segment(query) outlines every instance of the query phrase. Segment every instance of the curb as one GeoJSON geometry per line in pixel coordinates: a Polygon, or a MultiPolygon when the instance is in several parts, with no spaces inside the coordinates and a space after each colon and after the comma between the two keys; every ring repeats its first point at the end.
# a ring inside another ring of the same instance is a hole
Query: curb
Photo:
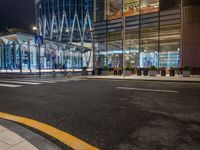
{"type": "Polygon", "coordinates": [[[126,79],[120,78],[105,78],[91,77],[93,78],[89,77],[78,77],[82,79],[97,80],[117,80],[121,81],[119,80],[124,81],[148,81],[163,82],[175,82],[190,83],[200,83],[200,81],[198,81],[190,80],[192,81],[188,80],[171,80],[165,79],[167,80],[157,79],[153,80],[155,79],[136,79],[132,78],[134,79],[130,79],[124,78],[126,79]]]}
{"type": "Polygon", "coordinates": [[[13,122],[2,119],[0,119],[0,125],[15,133],[26,140],[27,141],[40,150],[63,150],[55,144],[51,142],[42,136],[22,126],[13,122]]]}
{"type": "MultiPolygon", "coordinates": [[[[42,133],[59,141],[64,144],[68,147],[77,150],[99,150],[99,149],[87,143],[68,133],[58,129],[54,127],[44,123],[31,119],[23,117],[13,115],[1,112],[0,113],[0,118],[11,121],[21,124],[30,128],[32,128],[42,133]]],[[[52,150],[54,150],[53,148],[52,150]]]]}

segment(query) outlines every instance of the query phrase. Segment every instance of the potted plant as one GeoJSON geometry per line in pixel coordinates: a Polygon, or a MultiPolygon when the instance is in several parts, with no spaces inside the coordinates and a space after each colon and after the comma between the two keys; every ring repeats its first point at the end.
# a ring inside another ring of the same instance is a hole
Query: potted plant
{"type": "Polygon", "coordinates": [[[104,75],[109,75],[109,70],[108,66],[104,66],[102,73],[104,75]]]}
{"type": "Polygon", "coordinates": [[[125,75],[127,76],[131,76],[131,72],[132,68],[131,69],[130,65],[127,65],[125,69],[125,75]]]}
{"type": "Polygon", "coordinates": [[[87,67],[83,67],[82,70],[82,75],[88,75],[87,67]]]}
{"type": "Polygon", "coordinates": [[[157,73],[157,68],[154,66],[150,66],[149,71],[149,76],[154,76],[155,77],[157,73]]]}
{"type": "Polygon", "coordinates": [[[148,68],[143,68],[143,74],[144,76],[148,76],[148,68]]]}
{"type": "Polygon", "coordinates": [[[190,67],[191,66],[185,65],[183,68],[183,73],[182,71],[183,77],[190,77],[191,72],[190,67]]]}
{"type": "Polygon", "coordinates": [[[137,76],[141,76],[142,74],[142,69],[141,68],[137,68],[137,76]]]}

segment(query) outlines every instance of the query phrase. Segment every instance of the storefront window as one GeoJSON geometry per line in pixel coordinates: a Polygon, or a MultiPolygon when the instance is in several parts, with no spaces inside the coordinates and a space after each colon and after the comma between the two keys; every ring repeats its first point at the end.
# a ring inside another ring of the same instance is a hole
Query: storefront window
{"type": "Polygon", "coordinates": [[[125,55],[125,66],[129,66],[133,68],[137,68],[139,65],[139,30],[137,29],[133,29],[135,30],[127,30],[126,33],[125,52],[126,50],[125,55]]]}
{"type": "Polygon", "coordinates": [[[155,66],[158,67],[158,27],[153,27],[151,28],[147,28],[141,29],[140,50],[140,67],[145,68],[147,68],[151,66],[155,66]]]}
{"type": "Polygon", "coordinates": [[[177,25],[165,26],[161,26],[160,29],[160,63],[160,67],[164,67],[169,68],[171,67],[178,68],[180,64],[180,24],[175,24],[177,25]]]}
{"type": "Polygon", "coordinates": [[[123,59],[122,55],[123,51],[122,50],[122,41],[109,41],[111,42],[107,42],[107,47],[108,51],[107,52],[108,64],[110,68],[118,68],[122,67],[123,63],[122,62],[122,57],[123,59]]]}
{"type": "Polygon", "coordinates": [[[94,64],[96,67],[97,68],[101,68],[108,65],[106,59],[107,52],[106,47],[106,42],[98,42],[100,43],[96,43],[94,44],[95,48],[94,54],[95,56],[94,64]]]}

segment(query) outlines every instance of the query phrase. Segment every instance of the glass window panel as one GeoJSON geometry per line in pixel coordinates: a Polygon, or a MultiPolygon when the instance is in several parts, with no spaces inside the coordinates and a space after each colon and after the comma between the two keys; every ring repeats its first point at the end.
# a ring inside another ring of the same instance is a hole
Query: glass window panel
{"type": "Polygon", "coordinates": [[[181,0],[166,0],[168,1],[164,0],[160,0],[160,9],[161,11],[166,10],[168,10],[180,8],[181,4],[181,0]]]}
{"type": "Polygon", "coordinates": [[[174,24],[176,25],[161,26],[160,29],[160,63],[160,67],[163,67],[168,68],[173,67],[177,68],[180,64],[180,24],[174,24]]]}
{"type": "Polygon", "coordinates": [[[121,68],[123,64],[122,49],[122,42],[121,40],[119,41],[115,41],[107,42],[107,64],[108,64],[110,68],[121,68]]]}
{"type": "Polygon", "coordinates": [[[123,0],[124,6],[123,4],[124,15],[127,16],[132,16],[140,14],[139,13],[139,0],[123,0]]]}
{"type": "Polygon", "coordinates": [[[120,18],[122,15],[122,0],[107,0],[107,19],[110,20],[108,19],[113,19],[120,18]]]}
{"type": "Polygon", "coordinates": [[[105,0],[95,0],[95,5],[96,7],[94,9],[94,21],[96,22],[103,21],[105,18],[105,10],[104,12],[105,8],[105,0]]]}
{"type": "Polygon", "coordinates": [[[140,0],[140,6],[141,4],[140,13],[143,14],[150,13],[159,11],[159,0],[140,0]]]}
{"type": "Polygon", "coordinates": [[[145,28],[141,29],[140,42],[140,67],[144,68],[152,66],[152,65],[158,67],[158,25],[157,27],[147,28],[145,28]]]}

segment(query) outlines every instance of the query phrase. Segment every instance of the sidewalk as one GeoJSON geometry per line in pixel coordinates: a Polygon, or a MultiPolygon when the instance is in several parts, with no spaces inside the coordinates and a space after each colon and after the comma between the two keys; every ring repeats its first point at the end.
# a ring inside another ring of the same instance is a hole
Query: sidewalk
{"type": "Polygon", "coordinates": [[[164,77],[160,76],[153,77],[145,76],[139,76],[135,75],[129,76],[125,76],[125,78],[122,76],[117,76],[109,75],[107,76],[89,76],[81,77],[79,78],[94,79],[102,79],[119,80],[130,80],[147,81],[160,81],[177,82],[199,82],[200,84],[200,76],[187,77],[177,76],[173,77],[167,76],[164,77]]]}
{"type": "Polygon", "coordinates": [[[20,125],[13,122],[0,119],[0,150],[61,150],[61,148],[56,145],[48,140],[37,133],[30,130],[20,125]]]}
{"type": "Polygon", "coordinates": [[[2,126],[0,126],[0,149],[3,150],[38,150],[37,148],[21,137],[15,133],[2,126]]]}

